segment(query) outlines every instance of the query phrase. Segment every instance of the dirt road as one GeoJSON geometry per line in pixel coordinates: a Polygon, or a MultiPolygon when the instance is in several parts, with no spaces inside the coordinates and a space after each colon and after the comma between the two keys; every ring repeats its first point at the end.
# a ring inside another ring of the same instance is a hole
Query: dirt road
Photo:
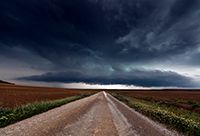
{"type": "Polygon", "coordinates": [[[174,136],[178,135],[178,134],[167,129],[163,126],[154,122],[146,117],[131,109],[110,95],[105,92],[101,92],[94,95],[62,106],[41,114],[35,116],[4,128],[0,129],[0,136],[174,136]]]}

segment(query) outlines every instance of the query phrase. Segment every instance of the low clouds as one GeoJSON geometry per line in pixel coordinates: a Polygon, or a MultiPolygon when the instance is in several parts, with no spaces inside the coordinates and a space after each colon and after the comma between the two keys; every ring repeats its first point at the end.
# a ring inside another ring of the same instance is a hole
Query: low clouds
{"type": "MultiPolygon", "coordinates": [[[[198,59],[200,53],[199,49],[200,24],[200,4],[199,0],[169,0],[165,1],[155,0],[77,0],[70,1],[62,0],[34,0],[28,1],[18,0],[0,1],[0,57],[14,60],[19,63],[25,63],[30,70],[36,70],[40,73],[47,73],[39,75],[28,77],[36,73],[30,73],[26,78],[22,78],[28,80],[69,82],[82,82],[106,84],[112,83],[129,84],[134,84],[144,86],[194,86],[188,78],[178,73],[177,69],[172,72],[164,72],[161,67],[156,67],[158,70],[150,70],[148,67],[158,66],[166,63],[174,66],[195,68],[199,66],[198,59]],[[126,71],[130,64],[134,70],[130,73],[126,71]],[[114,72],[119,69],[121,72],[114,72]],[[145,66],[146,70],[141,69],[145,66]],[[166,81],[163,77],[162,76],[166,77],[166,81]],[[139,73],[141,75],[135,76],[139,73]]],[[[8,62],[1,62],[0,67],[4,63],[8,63],[11,68],[14,64],[8,62]]],[[[186,73],[191,71],[185,71],[186,73]]]]}
{"type": "Polygon", "coordinates": [[[73,71],[66,72],[48,73],[44,73],[46,74],[32,76],[24,77],[19,78],[19,80],[41,81],[50,82],[60,82],[65,83],[78,82],[83,82],[91,84],[119,84],[132,85],[148,87],[189,87],[194,86],[194,85],[191,78],[170,71],[150,70],[139,70],[135,69],[127,72],[113,71],[112,72],[112,73],[108,75],[93,75],[90,73],[79,72],[73,71]]]}

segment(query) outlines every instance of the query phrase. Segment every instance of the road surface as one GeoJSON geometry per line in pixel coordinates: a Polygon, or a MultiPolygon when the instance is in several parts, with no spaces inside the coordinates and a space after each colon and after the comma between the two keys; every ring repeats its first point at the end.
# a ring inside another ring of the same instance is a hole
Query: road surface
{"type": "Polygon", "coordinates": [[[19,122],[4,128],[0,128],[0,136],[178,136],[178,133],[171,131],[167,129],[163,126],[151,120],[130,108],[113,97],[105,92],[101,92],[94,95],[62,106],[48,111],[44,113],[37,115],[25,120],[19,122]]]}

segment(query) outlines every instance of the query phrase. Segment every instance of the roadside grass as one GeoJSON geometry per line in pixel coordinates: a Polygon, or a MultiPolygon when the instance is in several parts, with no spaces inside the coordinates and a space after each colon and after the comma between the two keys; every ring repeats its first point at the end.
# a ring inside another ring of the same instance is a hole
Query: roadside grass
{"type": "Polygon", "coordinates": [[[199,103],[192,101],[187,101],[188,104],[191,105],[192,109],[195,109],[200,108],[200,103],[199,103]]]}
{"type": "Polygon", "coordinates": [[[62,99],[53,100],[49,101],[44,101],[31,103],[24,105],[19,106],[15,108],[0,108],[0,128],[17,122],[22,120],[33,116],[40,113],[45,112],[56,107],[58,107],[60,106],[76,100],[89,96],[91,94],[79,94],[81,95],[77,95],[69,97],[62,99]]]}
{"type": "Polygon", "coordinates": [[[170,127],[175,129],[187,135],[194,136],[200,136],[200,114],[178,108],[172,105],[168,105],[157,103],[151,101],[147,101],[139,99],[129,97],[118,94],[111,94],[119,100],[125,103],[130,107],[135,109],[136,111],[140,112],[145,115],[155,120],[165,124],[170,127]]]}
{"type": "Polygon", "coordinates": [[[134,97],[137,99],[141,99],[147,101],[158,103],[163,104],[170,106],[174,106],[179,108],[183,108],[187,110],[193,111],[197,110],[195,111],[200,113],[200,103],[196,101],[189,100],[177,99],[167,99],[169,100],[163,99],[165,100],[159,99],[154,99],[153,97],[145,96],[144,97],[138,98],[134,97]]]}

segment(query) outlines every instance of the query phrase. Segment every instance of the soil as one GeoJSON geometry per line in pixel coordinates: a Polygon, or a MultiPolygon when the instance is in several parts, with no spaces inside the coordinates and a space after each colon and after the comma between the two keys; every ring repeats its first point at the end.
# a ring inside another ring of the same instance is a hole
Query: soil
{"type": "Polygon", "coordinates": [[[146,117],[130,108],[113,97],[107,93],[101,92],[86,98],[67,104],[49,111],[35,116],[4,128],[0,129],[0,135],[3,136],[48,136],[108,136],[148,136],[180,136],[177,132],[167,129],[166,127],[155,122],[146,117]]]}
{"type": "Polygon", "coordinates": [[[92,92],[93,91],[86,90],[82,90],[74,89],[76,90],[70,89],[55,88],[41,87],[37,87],[23,86],[4,84],[0,84],[0,107],[14,107],[28,103],[30,103],[38,101],[42,101],[59,99],[64,98],[71,96],[73,96],[79,94],[92,92]]]}

